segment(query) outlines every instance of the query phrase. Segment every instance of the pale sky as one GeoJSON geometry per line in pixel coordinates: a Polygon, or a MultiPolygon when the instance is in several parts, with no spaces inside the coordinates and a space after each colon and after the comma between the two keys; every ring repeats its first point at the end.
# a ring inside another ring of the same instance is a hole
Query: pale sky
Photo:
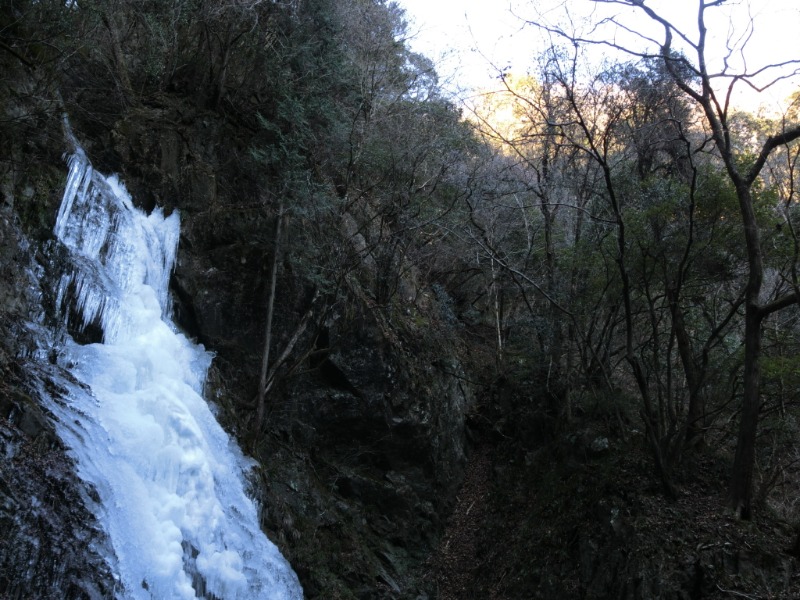
{"type": "MultiPolygon", "coordinates": [[[[524,26],[524,18],[543,18],[560,23],[567,6],[574,15],[587,15],[594,9],[593,21],[612,14],[617,15],[632,27],[641,30],[643,21],[632,17],[640,12],[614,5],[604,5],[588,0],[397,0],[406,9],[413,38],[410,42],[411,48],[432,58],[437,64],[442,79],[452,81],[445,86],[453,92],[458,88],[491,88],[497,85],[497,69],[507,69],[515,73],[525,73],[544,43],[542,34],[530,26],[524,26]]],[[[729,23],[734,25],[732,43],[737,46],[751,14],[756,24],[745,53],[749,70],[769,64],[800,57],[800,0],[729,0],[729,4],[707,11],[709,29],[708,57],[720,59],[730,36],[729,23]]],[[[658,11],[696,38],[696,0],[647,0],[647,5],[658,11]]],[[[800,76],[763,95],[743,94],[740,101],[751,109],[755,108],[755,98],[772,110],[791,93],[800,88],[800,76]]],[[[660,41],[663,35],[660,30],[654,30],[653,37],[660,41]]]]}

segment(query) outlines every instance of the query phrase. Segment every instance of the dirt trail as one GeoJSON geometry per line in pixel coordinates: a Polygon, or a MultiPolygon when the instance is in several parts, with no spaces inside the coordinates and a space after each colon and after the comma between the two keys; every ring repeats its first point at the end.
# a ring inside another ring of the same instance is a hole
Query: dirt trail
{"type": "Polygon", "coordinates": [[[485,525],[487,516],[492,464],[490,447],[485,446],[475,450],[470,458],[463,483],[440,545],[432,559],[429,577],[435,581],[439,600],[471,600],[475,598],[473,587],[483,567],[481,541],[481,529],[485,525]]]}

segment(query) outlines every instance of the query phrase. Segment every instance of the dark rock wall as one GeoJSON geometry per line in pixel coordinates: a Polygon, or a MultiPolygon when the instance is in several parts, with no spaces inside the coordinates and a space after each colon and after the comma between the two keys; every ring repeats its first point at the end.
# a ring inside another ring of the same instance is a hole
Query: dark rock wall
{"type": "MultiPolygon", "coordinates": [[[[246,141],[254,135],[222,117],[173,98],[129,109],[103,123],[86,120],[86,107],[72,105],[68,95],[63,108],[70,115],[73,129],[99,170],[118,172],[140,207],[181,211],[182,234],[172,286],[175,315],[180,325],[216,354],[206,394],[220,406],[220,419],[259,463],[253,490],[264,506],[263,526],[298,570],[308,598],[356,597],[363,598],[415,597],[423,589],[420,579],[427,556],[437,542],[465,463],[464,416],[474,392],[463,380],[463,349],[437,320],[435,304],[371,307],[355,279],[322,321],[312,322],[294,354],[311,349],[323,329],[328,337],[323,361],[305,360],[269,395],[269,433],[253,437],[250,428],[264,328],[274,216],[260,198],[264,191],[246,141]]],[[[39,399],[32,395],[30,352],[17,342],[20,322],[53,319],[53,285],[44,282],[46,253],[66,173],[60,109],[58,103],[42,107],[41,116],[13,133],[3,156],[4,247],[0,308],[4,325],[3,368],[17,373],[3,384],[2,443],[9,458],[2,471],[12,544],[0,555],[5,589],[12,596],[36,578],[43,599],[58,588],[74,597],[103,597],[111,588],[109,569],[92,549],[103,547],[83,502],[90,494],[78,486],[39,399]],[[23,523],[12,517],[31,495],[44,499],[40,514],[33,510],[23,523]],[[20,221],[34,242],[28,247],[7,241],[22,235],[13,222],[20,221]],[[32,570],[20,572],[22,556],[41,551],[32,570]]],[[[275,324],[276,346],[286,343],[307,307],[309,287],[302,270],[285,258],[281,264],[275,324]]]]}

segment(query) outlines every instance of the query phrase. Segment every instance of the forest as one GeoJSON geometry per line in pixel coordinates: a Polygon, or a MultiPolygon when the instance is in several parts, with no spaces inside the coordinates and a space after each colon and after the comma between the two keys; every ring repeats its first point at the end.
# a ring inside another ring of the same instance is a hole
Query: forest
{"type": "MultiPolygon", "coordinates": [[[[729,0],[692,0],[697,27],[686,32],[663,16],[654,0],[602,0],[606,4],[635,9],[659,34],[631,31],[633,43],[542,22],[527,23],[529,33],[551,41],[525,73],[498,72],[497,88],[463,104],[446,91],[431,60],[411,50],[408,18],[398,3],[384,0],[4,0],[0,4],[0,200],[5,227],[18,226],[22,250],[12,256],[10,229],[4,230],[0,404],[4,436],[37,437],[23,427],[32,359],[18,327],[35,312],[52,328],[63,317],[47,283],[33,301],[22,290],[20,264],[38,264],[44,282],[56,259],[46,259],[65,176],[62,124],[65,114],[98,170],[121,175],[139,206],[181,213],[179,259],[170,283],[176,319],[184,330],[216,354],[205,393],[218,407],[221,423],[259,464],[253,486],[264,509],[262,526],[296,570],[307,598],[795,598],[800,596],[800,455],[797,444],[800,433],[800,213],[798,207],[800,93],[787,100],[784,114],[740,110],[731,101],[732,91],[764,75],[773,83],[796,75],[800,59],[742,70],[709,68],[706,24],[729,0]]],[[[0,597],[22,598],[32,580],[48,578],[46,569],[22,575],[10,545],[0,552],[0,597]]],[[[102,333],[66,318],[64,328],[79,343],[97,342],[102,333]]],[[[0,498],[13,498],[12,473],[0,469],[0,498]]],[[[43,528],[37,535],[45,547],[56,534],[43,528]]]]}

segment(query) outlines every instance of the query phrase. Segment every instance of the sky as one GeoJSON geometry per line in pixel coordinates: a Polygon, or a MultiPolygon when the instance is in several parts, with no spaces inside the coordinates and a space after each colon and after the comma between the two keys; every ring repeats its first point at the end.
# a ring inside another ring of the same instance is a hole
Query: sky
{"type": "MultiPolygon", "coordinates": [[[[544,46],[543,34],[524,24],[525,19],[543,18],[552,22],[560,22],[567,9],[574,15],[587,16],[593,11],[593,21],[613,13],[637,31],[647,26],[646,20],[636,18],[640,12],[614,5],[604,5],[588,0],[398,0],[409,18],[410,47],[434,60],[447,90],[467,96],[471,90],[497,87],[499,69],[523,74],[544,46]]],[[[708,10],[709,55],[719,66],[728,40],[741,45],[740,35],[745,31],[752,15],[754,25],[745,53],[748,69],[800,57],[800,0],[731,0],[724,6],[708,10]]],[[[788,95],[800,88],[800,76],[785,82],[760,95],[742,88],[736,99],[743,109],[755,110],[760,103],[771,111],[779,110],[788,95]]],[[[696,38],[696,0],[647,0],[648,4],[696,38]]],[[[742,53],[735,53],[730,60],[741,60],[742,53]]],[[[660,31],[651,31],[656,39],[661,39],[660,31]]]]}

